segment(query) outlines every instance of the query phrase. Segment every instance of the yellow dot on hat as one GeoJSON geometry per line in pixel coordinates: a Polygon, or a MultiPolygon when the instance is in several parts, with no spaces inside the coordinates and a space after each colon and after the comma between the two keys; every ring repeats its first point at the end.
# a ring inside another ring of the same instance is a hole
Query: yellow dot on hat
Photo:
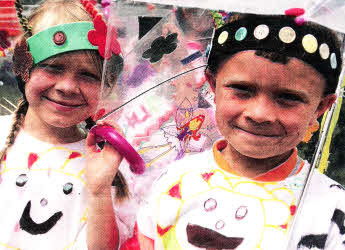
{"type": "Polygon", "coordinates": [[[332,69],[336,69],[337,67],[337,61],[335,53],[332,53],[330,57],[330,62],[332,69]]]}
{"type": "Polygon", "coordinates": [[[227,31],[223,31],[219,36],[218,39],[218,43],[221,44],[225,43],[228,38],[229,34],[227,31]]]}
{"type": "Polygon", "coordinates": [[[320,45],[319,50],[319,51],[321,58],[325,60],[326,58],[327,60],[330,54],[330,50],[328,45],[324,43],[320,45]]]}
{"type": "Polygon", "coordinates": [[[265,39],[268,36],[269,32],[269,27],[267,25],[263,24],[262,24],[260,25],[259,25],[255,28],[254,33],[254,37],[258,39],[259,40],[265,39]]]}
{"type": "Polygon", "coordinates": [[[279,37],[281,41],[285,43],[289,43],[293,42],[296,38],[296,33],[292,28],[287,26],[288,27],[284,27],[280,29],[279,33],[279,37]]]}
{"type": "Polygon", "coordinates": [[[304,36],[302,40],[302,44],[306,52],[311,53],[317,52],[316,51],[318,47],[318,43],[317,40],[314,35],[308,34],[304,36]]]}

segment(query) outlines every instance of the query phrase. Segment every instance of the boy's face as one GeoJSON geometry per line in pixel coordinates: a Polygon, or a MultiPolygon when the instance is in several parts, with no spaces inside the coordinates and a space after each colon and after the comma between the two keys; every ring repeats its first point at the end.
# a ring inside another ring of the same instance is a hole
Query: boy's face
{"type": "Polygon", "coordinates": [[[258,159],[268,158],[284,154],[299,144],[305,134],[307,128],[315,123],[317,118],[335,101],[335,95],[323,96],[325,81],[321,74],[302,61],[292,57],[287,64],[274,63],[267,59],[255,55],[255,51],[244,51],[234,55],[221,66],[216,76],[216,86],[212,86],[215,92],[217,128],[235,150],[245,156],[258,159]]]}

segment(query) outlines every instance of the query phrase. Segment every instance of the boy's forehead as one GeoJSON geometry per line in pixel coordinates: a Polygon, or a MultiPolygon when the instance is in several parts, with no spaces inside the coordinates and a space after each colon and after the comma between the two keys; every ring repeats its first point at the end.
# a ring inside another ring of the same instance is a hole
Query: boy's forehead
{"type": "Polygon", "coordinates": [[[268,59],[256,55],[254,50],[252,50],[238,52],[223,63],[217,75],[217,82],[235,82],[249,84],[256,84],[262,82],[267,82],[270,87],[275,88],[289,88],[287,87],[296,88],[309,88],[318,86],[322,89],[325,81],[322,75],[311,66],[307,64],[303,61],[297,58],[289,58],[289,61],[285,64],[277,62],[273,62],[268,59]]]}

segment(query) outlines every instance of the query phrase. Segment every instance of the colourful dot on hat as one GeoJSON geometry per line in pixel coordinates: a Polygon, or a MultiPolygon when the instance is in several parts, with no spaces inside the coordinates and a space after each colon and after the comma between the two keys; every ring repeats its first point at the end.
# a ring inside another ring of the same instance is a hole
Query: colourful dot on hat
{"type": "Polygon", "coordinates": [[[279,37],[281,41],[285,43],[289,43],[293,42],[296,38],[296,33],[292,28],[287,26],[288,27],[284,27],[280,29],[279,33],[279,37]]]}
{"type": "Polygon", "coordinates": [[[56,32],[53,36],[53,42],[57,45],[62,45],[64,44],[66,40],[66,36],[64,32],[60,31],[56,32]]]}
{"type": "Polygon", "coordinates": [[[326,58],[327,60],[330,54],[330,50],[328,45],[324,43],[320,45],[319,50],[319,51],[321,58],[325,60],[326,58]]]}
{"type": "Polygon", "coordinates": [[[223,31],[219,36],[218,39],[218,43],[221,44],[225,43],[228,38],[229,34],[227,31],[223,31]]]}
{"type": "Polygon", "coordinates": [[[268,36],[269,32],[269,27],[267,25],[263,24],[262,24],[260,25],[259,25],[255,28],[254,33],[255,38],[257,38],[259,40],[265,39],[268,36]]]}
{"type": "Polygon", "coordinates": [[[337,61],[335,53],[332,53],[330,57],[330,62],[332,69],[336,69],[337,67],[337,61]]]}
{"type": "Polygon", "coordinates": [[[308,34],[304,36],[302,40],[302,44],[306,52],[310,53],[314,53],[317,49],[318,47],[318,43],[316,38],[312,35],[310,34],[308,34]]]}
{"type": "Polygon", "coordinates": [[[238,29],[235,34],[235,38],[237,41],[241,41],[245,39],[247,35],[247,29],[244,27],[242,27],[238,29]]]}

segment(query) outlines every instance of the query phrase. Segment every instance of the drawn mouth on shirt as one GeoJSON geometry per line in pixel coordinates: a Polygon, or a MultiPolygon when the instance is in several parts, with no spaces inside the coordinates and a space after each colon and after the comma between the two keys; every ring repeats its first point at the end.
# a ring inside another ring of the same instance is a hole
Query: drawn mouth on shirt
{"type": "Polygon", "coordinates": [[[197,247],[203,248],[222,249],[235,249],[243,242],[244,238],[238,237],[227,237],[213,230],[196,225],[192,224],[188,224],[186,229],[187,233],[188,242],[193,245],[197,247]]]}
{"type": "Polygon", "coordinates": [[[31,201],[29,201],[24,209],[24,210],[19,222],[20,228],[28,233],[33,235],[44,234],[51,230],[53,228],[63,215],[61,211],[54,214],[47,220],[41,223],[38,223],[34,222],[30,215],[31,205],[31,201]]]}

